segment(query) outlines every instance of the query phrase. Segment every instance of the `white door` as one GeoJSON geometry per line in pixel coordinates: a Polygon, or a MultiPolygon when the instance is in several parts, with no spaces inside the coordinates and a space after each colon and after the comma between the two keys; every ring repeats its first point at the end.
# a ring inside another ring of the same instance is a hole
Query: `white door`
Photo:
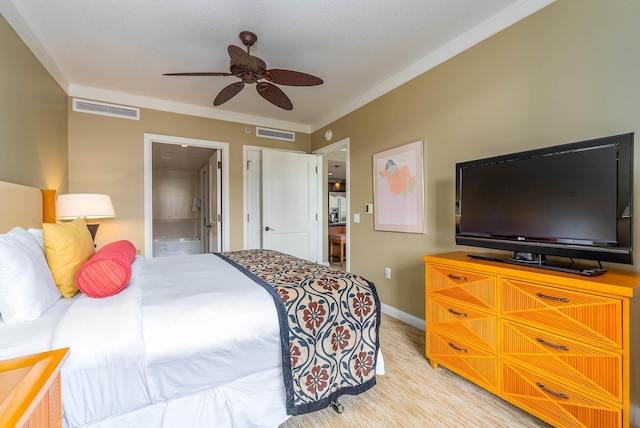
{"type": "Polygon", "coordinates": [[[222,215],[221,190],[222,180],[222,163],[220,149],[214,151],[214,153],[209,160],[208,164],[209,174],[209,192],[208,196],[209,202],[209,222],[208,226],[209,232],[209,252],[220,252],[222,239],[221,233],[223,220],[222,215]]]}
{"type": "Polygon", "coordinates": [[[315,262],[317,261],[317,230],[318,220],[317,201],[318,157],[314,155],[264,149],[262,155],[262,240],[263,248],[276,250],[315,262]]]}

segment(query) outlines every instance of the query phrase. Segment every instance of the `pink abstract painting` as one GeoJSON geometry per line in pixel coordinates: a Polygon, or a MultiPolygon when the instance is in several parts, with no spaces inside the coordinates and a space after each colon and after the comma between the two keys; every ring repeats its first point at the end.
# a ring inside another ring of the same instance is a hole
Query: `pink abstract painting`
{"type": "Polygon", "coordinates": [[[424,229],[423,208],[423,141],[417,141],[399,147],[375,154],[373,158],[374,186],[374,230],[416,233],[423,233],[424,229]]]}

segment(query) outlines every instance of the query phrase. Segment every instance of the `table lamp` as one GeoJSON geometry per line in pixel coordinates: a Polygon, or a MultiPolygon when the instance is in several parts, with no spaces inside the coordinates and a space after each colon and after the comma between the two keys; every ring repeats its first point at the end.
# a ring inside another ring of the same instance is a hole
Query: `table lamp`
{"type": "MultiPolygon", "coordinates": [[[[76,193],[74,194],[66,194],[58,195],[56,203],[56,215],[57,219],[66,220],[71,220],[80,217],[87,221],[87,219],[91,219],[115,217],[114,209],[109,195],[103,194],[76,193]]],[[[93,240],[94,239],[100,224],[86,224],[91,234],[93,240]]]]}

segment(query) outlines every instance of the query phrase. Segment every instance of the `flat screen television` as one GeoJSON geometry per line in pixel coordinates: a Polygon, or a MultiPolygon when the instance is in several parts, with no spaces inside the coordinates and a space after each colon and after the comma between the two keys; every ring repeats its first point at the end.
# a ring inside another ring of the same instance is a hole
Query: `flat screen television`
{"type": "Polygon", "coordinates": [[[596,275],[603,272],[601,261],[632,264],[633,152],[633,132],[614,136],[463,162],[456,163],[455,239],[457,244],[501,250],[512,251],[508,258],[488,254],[486,258],[515,263],[526,263],[545,268],[569,271],[586,275],[596,275]],[[581,266],[574,262],[574,258],[599,262],[597,267],[581,266]],[[547,256],[565,257],[569,260],[548,260],[547,256]]]}

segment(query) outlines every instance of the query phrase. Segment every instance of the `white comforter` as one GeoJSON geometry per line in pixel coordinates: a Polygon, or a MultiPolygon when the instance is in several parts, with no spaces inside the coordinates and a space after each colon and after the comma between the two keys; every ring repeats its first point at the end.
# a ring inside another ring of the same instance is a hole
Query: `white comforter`
{"type": "Polygon", "coordinates": [[[129,286],[117,295],[104,299],[93,299],[83,295],[70,307],[60,321],[53,337],[52,348],[71,347],[71,352],[62,372],[63,411],[68,426],[79,426],[186,396],[281,367],[278,319],[271,295],[245,275],[215,255],[204,255],[147,259],[137,258],[133,265],[133,273],[129,286]]]}

